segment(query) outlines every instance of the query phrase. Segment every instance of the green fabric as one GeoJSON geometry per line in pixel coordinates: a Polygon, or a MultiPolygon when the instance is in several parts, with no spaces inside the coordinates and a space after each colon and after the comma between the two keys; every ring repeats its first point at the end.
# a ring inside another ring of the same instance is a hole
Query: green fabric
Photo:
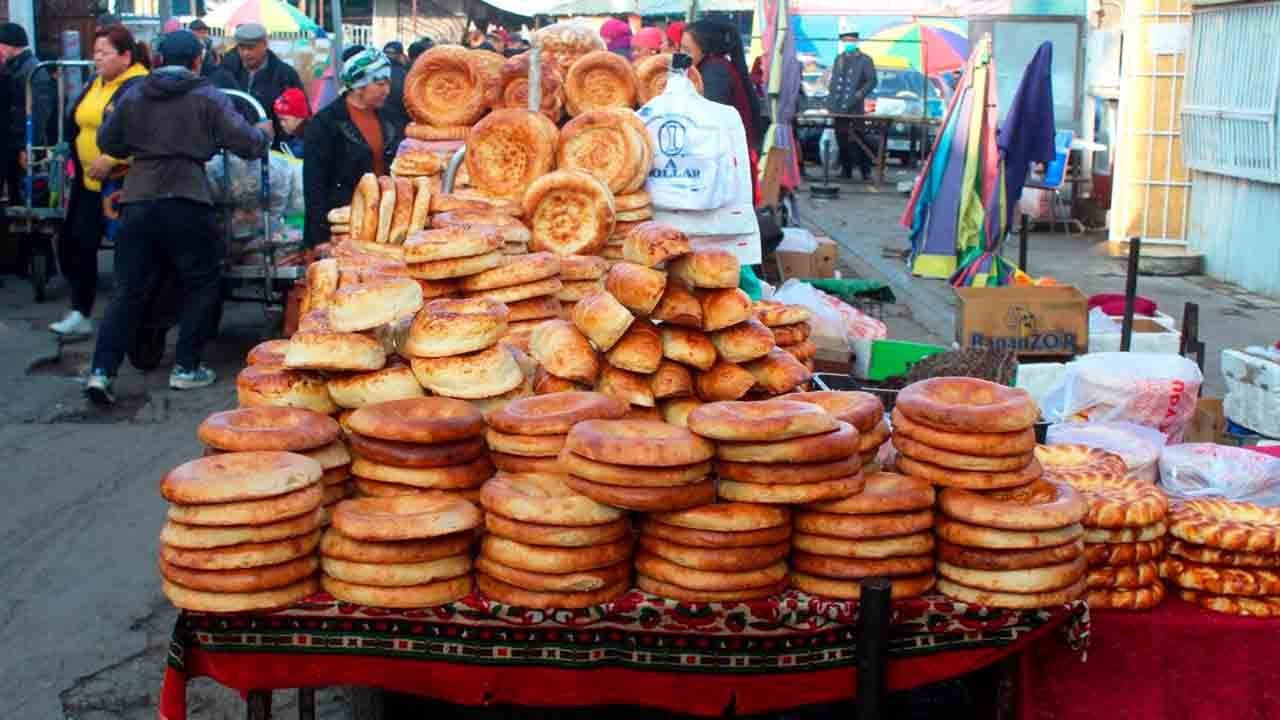
{"type": "Polygon", "coordinates": [[[743,265],[740,269],[740,273],[739,288],[745,292],[753,301],[760,301],[763,297],[763,288],[761,282],[751,266],[743,265]]]}
{"type": "Polygon", "coordinates": [[[827,293],[838,297],[848,303],[852,303],[857,299],[868,299],[891,303],[896,302],[896,298],[890,287],[884,281],[861,279],[849,279],[817,278],[802,280],[814,287],[827,293]]]}

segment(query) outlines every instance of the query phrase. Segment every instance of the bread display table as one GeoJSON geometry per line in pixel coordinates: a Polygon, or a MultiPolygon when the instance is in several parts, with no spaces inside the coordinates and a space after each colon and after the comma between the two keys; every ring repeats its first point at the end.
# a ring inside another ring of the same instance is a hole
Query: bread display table
{"type": "Polygon", "coordinates": [[[1129,720],[1178,720],[1196,718],[1275,718],[1280,707],[1280,668],[1273,659],[1280,655],[1280,625],[1272,619],[1227,615],[1200,608],[1171,595],[1154,610],[1139,612],[1093,610],[1089,651],[1083,655],[1055,648],[1053,643],[1041,643],[1022,655],[1019,688],[1021,714],[1023,720],[1122,718],[1129,720]]]}
{"type": "MultiPolygon", "coordinates": [[[[634,705],[704,716],[718,716],[731,706],[739,716],[849,699],[855,694],[854,643],[858,603],[826,600],[793,591],[763,601],[688,606],[633,590],[615,602],[583,611],[531,611],[499,605],[476,593],[454,604],[414,611],[393,611],[338,603],[322,593],[279,613],[220,615],[183,612],[176,623],[160,703],[160,718],[178,720],[186,717],[186,681],[203,675],[242,693],[258,690],[354,685],[415,694],[466,705],[503,704],[530,706],[634,705]]],[[[957,676],[999,661],[1060,627],[1067,638],[1062,647],[1083,648],[1089,634],[1089,610],[1081,600],[1052,610],[1006,611],[964,605],[936,595],[894,602],[889,644],[888,689],[903,690],[957,676]]]]}

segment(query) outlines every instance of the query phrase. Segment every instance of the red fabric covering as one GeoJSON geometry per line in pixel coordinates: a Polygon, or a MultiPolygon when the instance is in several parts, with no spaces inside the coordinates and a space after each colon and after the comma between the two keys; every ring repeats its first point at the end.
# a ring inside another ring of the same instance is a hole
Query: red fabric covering
{"type": "Polygon", "coordinates": [[[1198,608],[1175,597],[1169,597],[1151,612],[1092,610],[1090,644],[1086,660],[1054,642],[1039,643],[1021,657],[1020,717],[1024,720],[1239,720],[1280,717],[1280,621],[1232,616],[1198,608]]]}
{"type": "MultiPolygon", "coordinates": [[[[204,675],[227,687],[240,691],[345,685],[365,686],[430,697],[462,705],[506,704],[533,707],[631,705],[707,717],[722,716],[730,706],[739,715],[780,711],[805,705],[843,701],[855,696],[855,673],[849,669],[750,676],[691,673],[650,672],[609,668],[586,671],[536,667],[507,668],[332,654],[212,653],[199,648],[187,650],[185,675],[171,666],[166,669],[161,692],[159,720],[186,720],[186,681],[204,675]]],[[[1063,614],[1005,647],[950,651],[890,661],[888,686],[895,692],[961,676],[997,662],[1032,645],[1062,645],[1068,659],[1079,657],[1053,634],[1071,617],[1063,614]]]]}
{"type": "Polygon", "coordinates": [[[1280,458],[1280,445],[1275,445],[1273,446],[1250,446],[1249,449],[1257,452],[1275,457],[1280,458]]]}

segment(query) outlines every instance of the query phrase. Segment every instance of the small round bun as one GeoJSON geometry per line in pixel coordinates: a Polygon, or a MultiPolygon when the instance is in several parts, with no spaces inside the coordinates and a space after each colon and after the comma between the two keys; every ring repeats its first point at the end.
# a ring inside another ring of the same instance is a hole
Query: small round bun
{"type": "Polygon", "coordinates": [[[702,310],[702,329],[707,332],[716,331],[743,323],[752,318],[752,300],[740,289],[735,287],[715,290],[704,290],[697,293],[702,310]]]}
{"type": "Polygon", "coordinates": [[[332,371],[369,371],[381,369],[386,363],[386,353],[383,345],[375,339],[366,335],[357,333],[315,332],[298,332],[292,336],[285,364],[289,369],[308,369],[332,371]]]}
{"type": "Polygon", "coordinates": [[[327,384],[330,396],[340,408],[353,409],[388,401],[420,397],[424,395],[423,389],[416,379],[410,367],[401,365],[375,371],[330,377],[327,384]]]}
{"type": "Polygon", "coordinates": [[[530,334],[530,354],[547,372],[561,378],[584,384],[594,384],[600,372],[599,357],[586,337],[570,322],[557,318],[540,323],[530,334]]]}
{"type": "Polygon", "coordinates": [[[638,315],[648,315],[654,310],[663,295],[667,280],[666,273],[633,263],[620,262],[613,265],[606,276],[604,286],[621,304],[638,315]]]}
{"type": "Polygon", "coordinates": [[[608,264],[602,257],[591,255],[566,255],[560,257],[560,278],[563,282],[597,280],[603,278],[608,269],[608,264]]]}
{"type": "Polygon", "coordinates": [[[702,331],[665,324],[661,328],[663,354],[665,358],[691,366],[705,372],[713,366],[717,357],[716,349],[707,336],[702,331]]]}
{"type": "Polygon", "coordinates": [[[694,394],[694,384],[692,372],[685,366],[670,360],[663,359],[650,378],[651,389],[655,398],[659,400],[669,398],[690,396],[694,394]]]}
{"type": "Polygon", "coordinates": [[[322,377],[310,373],[269,365],[251,365],[238,373],[236,381],[238,404],[242,407],[265,407],[269,406],[302,408],[326,415],[336,413],[338,408],[332,399],[322,377]]]}
{"type": "Polygon", "coordinates": [[[601,290],[580,300],[574,308],[572,315],[573,324],[600,350],[607,352],[620,340],[634,321],[634,317],[629,310],[608,292],[601,290]]]}
{"type": "Polygon", "coordinates": [[[635,321],[624,335],[610,350],[607,355],[608,363],[620,369],[648,375],[656,372],[662,361],[662,345],[660,332],[654,324],[645,318],[640,318],[635,321]]]}
{"type": "Polygon", "coordinates": [[[671,259],[691,253],[692,249],[688,236],[679,230],[664,223],[652,221],[644,221],[630,229],[623,239],[623,256],[627,261],[651,268],[659,266],[671,259]]]}
{"type": "Polygon", "coordinates": [[[748,317],[747,321],[710,333],[710,340],[723,360],[736,363],[745,363],[767,356],[774,347],[774,337],[770,329],[753,317],[748,317]]]}
{"type": "Polygon", "coordinates": [[[769,350],[763,357],[745,364],[745,368],[755,379],[758,386],[766,392],[777,395],[791,391],[810,380],[811,374],[807,368],[790,354],[776,347],[769,350]]]}
{"type": "Polygon", "coordinates": [[[414,319],[403,352],[416,357],[442,357],[478,351],[494,345],[508,329],[509,310],[502,303],[483,298],[437,299],[428,302],[414,319]]]}
{"type": "Polygon", "coordinates": [[[740,264],[736,256],[726,249],[715,247],[696,248],[692,253],[671,260],[668,264],[668,269],[673,277],[692,287],[699,288],[736,288],[739,282],[740,264]]]}
{"type": "Polygon", "coordinates": [[[703,325],[703,310],[699,300],[684,284],[677,282],[668,282],[662,297],[651,313],[652,319],[675,325],[696,329],[701,329],[703,325]]]}
{"type": "Polygon", "coordinates": [[[739,400],[755,385],[755,378],[739,365],[719,359],[709,370],[696,374],[696,386],[698,397],[709,402],[739,400]]]}
{"type": "Polygon", "coordinates": [[[618,368],[606,363],[603,368],[596,388],[598,392],[611,396],[635,406],[650,408],[654,407],[655,403],[647,376],[618,368]]]}
{"type": "Polygon", "coordinates": [[[521,386],[525,378],[511,350],[501,343],[470,354],[436,358],[412,358],[411,365],[419,382],[432,393],[446,397],[465,399],[480,399],[503,395],[521,386]]]}

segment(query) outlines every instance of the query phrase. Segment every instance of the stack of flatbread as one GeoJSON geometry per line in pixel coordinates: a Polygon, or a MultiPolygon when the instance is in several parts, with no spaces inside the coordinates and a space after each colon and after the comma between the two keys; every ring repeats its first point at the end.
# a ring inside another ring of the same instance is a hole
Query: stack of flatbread
{"type": "Polygon", "coordinates": [[[422,386],[435,395],[471,401],[482,413],[491,410],[514,398],[530,394],[531,388],[521,363],[525,353],[502,341],[508,330],[510,311],[502,301],[485,297],[461,299],[438,299],[427,302],[412,324],[402,352],[409,360],[413,372],[422,386]]]}
{"type": "Polygon", "coordinates": [[[500,473],[484,485],[481,494],[487,532],[476,565],[480,588],[489,598],[504,604],[533,608],[560,609],[580,608],[607,602],[624,593],[630,586],[632,543],[630,524],[624,512],[597,502],[574,491],[565,483],[563,474],[500,473]]]}
{"type": "Polygon", "coordinates": [[[336,503],[355,493],[350,471],[351,457],[342,439],[339,424],[331,418],[305,409],[282,407],[257,407],[225,411],[213,414],[204,420],[197,429],[197,436],[207,449],[206,454],[253,451],[283,451],[307,455],[322,465],[322,506],[327,524],[329,512],[336,503]]]}
{"type": "Polygon", "coordinates": [[[1089,568],[1085,577],[1088,593],[1086,597],[1091,607],[1126,609],[1149,609],[1163,600],[1164,588],[1159,578],[1159,564],[1164,552],[1168,499],[1162,491],[1151,483],[1126,478],[1127,468],[1121,456],[1083,445],[1060,444],[1036,447],[1035,454],[1044,469],[1044,478],[1069,484],[1083,495],[1090,507],[1083,521],[1085,550],[1089,568]]]}
{"type": "Polygon", "coordinates": [[[779,399],[763,401],[729,401],[706,404],[692,411],[687,418],[688,428],[699,436],[716,441],[718,492],[721,498],[732,501],[777,504],[804,504],[845,498],[860,493],[864,484],[859,446],[859,433],[850,423],[838,421],[821,407],[811,403],[779,399]]]}
{"type": "Polygon", "coordinates": [[[503,407],[488,413],[486,437],[492,460],[500,470],[511,473],[564,473],[558,458],[564,447],[567,435],[576,423],[596,419],[619,419],[627,413],[626,404],[606,395],[593,392],[566,391],[514,400],[503,407]]]}
{"type": "Polygon", "coordinates": [[[562,169],[570,169],[588,172],[602,182],[612,195],[616,224],[602,253],[606,258],[621,259],[623,234],[634,225],[652,218],[651,198],[643,188],[653,161],[654,152],[651,137],[640,118],[629,108],[610,107],[586,111],[567,123],[560,131],[556,154],[557,166],[562,169]]]}
{"type": "Polygon", "coordinates": [[[803,364],[808,371],[813,372],[815,367],[816,345],[808,339],[812,329],[810,322],[811,312],[808,308],[800,305],[778,303],[770,300],[755,301],[754,308],[756,317],[773,332],[777,346],[803,364]]]}
{"type": "Polygon", "coordinates": [[[1167,556],[1160,562],[1160,574],[1184,600],[1218,612],[1257,617],[1280,617],[1280,510],[1251,503],[1217,498],[1200,498],[1177,502],[1169,517],[1170,543],[1167,556]]]}
{"type": "Polygon", "coordinates": [[[578,423],[569,431],[560,459],[561,466],[568,475],[565,481],[572,489],[603,504],[623,509],[648,512],[664,512],[684,509],[713,502],[716,489],[711,478],[711,461],[715,451],[713,444],[683,428],[659,421],[625,420],[590,420],[578,423]]]}
{"type": "Polygon", "coordinates": [[[458,600],[471,592],[473,586],[471,549],[482,517],[477,507],[463,498],[440,492],[427,492],[422,495],[344,500],[333,512],[333,523],[321,542],[322,581],[324,589],[340,601],[389,608],[417,608],[435,606],[458,600]]]}
{"type": "Polygon", "coordinates": [[[424,494],[441,491],[474,501],[478,495],[478,489],[494,472],[483,437],[485,425],[481,413],[468,402],[441,397],[431,397],[386,402],[367,406],[354,411],[343,419],[353,458],[351,469],[358,494],[365,496],[389,497],[424,494]]]}
{"type": "Polygon", "coordinates": [[[743,503],[717,503],[680,511],[648,515],[642,524],[636,561],[638,588],[656,595],[684,602],[734,602],[768,597],[782,591],[787,585],[787,556],[790,550],[791,523],[788,509],[764,505],[743,503]]]}
{"type": "Polygon", "coordinates": [[[925,480],[889,473],[868,474],[863,492],[844,499],[807,505],[795,511],[791,581],[793,587],[816,595],[845,599],[859,599],[861,580],[868,577],[886,577],[891,580],[893,598],[918,596],[932,588],[935,582],[933,553],[935,542],[930,530],[933,524],[934,488],[925,480]]]}
{"type": "Polygon", "coordinates": [[[161,532],[159,565],[162,591],[178,608],[208,612],[234,612],[279,608],[319,591],[317,547],[323,518],[321,477],[323,472],[318,461],[295,453],[274,451],[226,452],[190,461],[169,472],[161,481],[161,495],[170,502],[169,518],[161,532]]]}
{"type": "Polygon", "coordinates": [[[461,279],[459,283],[461,290],[470,298],[484,298],[506,304],[508,308],[508,329],[503,338],[527,351],[529,345],[529,337],[535,327],[543,320],[560,317],[562,313],[561,305],[556,295],[562,290],[560,257],[548,251],[529,254],[508,256],[495,268],[461,279]]]}
{"type": "Polygon", "coordinates": [[[883,403],[878,397],[869,393],[853,391],[815,391],[789,394],[784,399],[815,404],[824,409],[837,420],[851,424],[859,433],[859,455],[864,473],[876,472],[880,470],[878,455],[890,436],[890,428],[886,420],[883,403]]]}
{"type": "Polygon", "coordinates": [[[486,209],[475,208],[452,210],[433,215],[430,221],[431,228],[441,228],[457,226],[464,227],[478,226],[496,232],[502,240],[501,252],[505,255],[521,255],[528,252],[528,247],[531,237],[530,231],[516,215],[519,211],[518,205],[503,204],[486,209]]]}

